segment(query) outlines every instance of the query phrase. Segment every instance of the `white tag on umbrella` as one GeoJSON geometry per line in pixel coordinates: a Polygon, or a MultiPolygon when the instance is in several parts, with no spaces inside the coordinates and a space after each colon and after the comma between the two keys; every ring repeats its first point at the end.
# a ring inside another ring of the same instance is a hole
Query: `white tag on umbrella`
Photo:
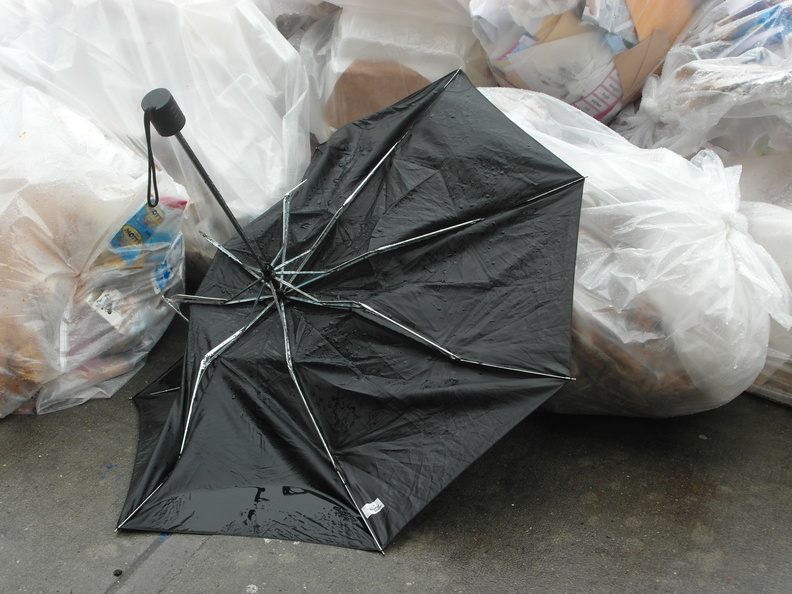
{"type": "Polygon", "coordinates": [[[374,501],[366,504],[361,508],[362,513],[364,514],[366,518],[378,513],[385,507],[379,498],[376,498],[374,501]]]}

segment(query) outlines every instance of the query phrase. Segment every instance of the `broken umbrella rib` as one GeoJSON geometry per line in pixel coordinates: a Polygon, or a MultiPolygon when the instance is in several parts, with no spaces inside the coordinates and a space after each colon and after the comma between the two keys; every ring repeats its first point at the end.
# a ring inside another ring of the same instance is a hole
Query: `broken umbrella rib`
{"type": "Polygon", "coordinates": [[[178,301],[174,301],[171,297],[167,297],[163,295],[162,299],[166,305],[170,308],[179,316],[184,320],[188,322],[189,320],[180,310],[177,306],[178,301]]]}
{"type": "Polygon", "coordinates": [[[288,370],[293,383],[311,420],[315,431],[321,442],[325,452],[349,497],[356,509],[380,552],[383,552],[383,548],[367,518],[354,496],[348,483],[332,452],[318,423],[295,371],[289,334],[289,327],[285,308],[272,283],[268,283],[272,291],[273,300],[279,315],[283,331],[285,357],[288,370]]]}

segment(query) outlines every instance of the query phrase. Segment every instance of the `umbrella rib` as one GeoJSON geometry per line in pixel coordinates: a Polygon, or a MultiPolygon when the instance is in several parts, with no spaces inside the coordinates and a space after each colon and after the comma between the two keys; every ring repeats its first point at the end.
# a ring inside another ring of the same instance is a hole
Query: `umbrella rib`
{"type": "Polygon", "coordinates": [[[290,214],[291,199],[296,192],[307,180],[303,179],[302,181],[285,195],[283,201],[283,213],[282,244],[278,254],[276,255],[275,260],[281,259],[282,265],[286,260],[286,255],[288,244],[288,229],[290,214]]]}
{"type": "MultiPolygon", "coordinates": [[[[249,297],[242,299],[231,299],[212,297],[197,295],[191,295],[179,294],[168,298],[175,303],[182,303],[204,305],[235,305],[253,302],[260,300],[260,297],[249,297]]],[[[269,296],[263,296],[261,297],[269,299],[269,296]]]]}
{"type": "Polygon", "coordinates": [[[167,306],[171,308],[176,314],[189,323],[189,320],[180,310],[175,304],[178,301],[174,301],[171,297],[164,297],[163,295],[163,300],[167,306]]]}
{"type": "Polygon", "coordinates": [[[288,335],[288,323],[285,310],[272,283],[268,283],[271,289],[275,305],[278,311],[283,329],[286,360],[288,371],[318,436],[327,455],[334,469],[352,502],[372,537],[380,552],[384,550],[367,518],[355,499],[350,487],[337,463],[321,430],[310,406],[296,374],[291,348],[291,342],[288,335]]]}
{"type": "Polygon", "coordinates": [[[218,242],[202,231],[199,233],[219,251],[238,264],[250,274],[256,278],[261,277],[261,271],[244,263],[222,245],[218,242]]]}
{"type": "Polygon", "coordinates": [[[290,283],[281,278],[275,277],[273,280],[277,282],[291,290],[302,295],[308,299],[315,303],[320,301],[308,293],[300,289],[301,288],[290,283]]]}
{"type": "MultiPolygon", "coordinates": [[[[251,298],[247,298],[243,300],[236,299],[246,292],[259,282],[262,282],[263,278],[261,277],[257,277],[246,286],[242,289],[238,291],[230,297],[225,300],[230,303],[246,302],[251,300],[251,298]]],[[[259,292],[259,297],[261,294],[261,289],[259,292]]],[[[258,300],[258,298],[255,299],[258,300]]]]}
{"type": "Polygon", "coordinates": [[[245,325],[209,351],[202,358],[195,381],[192,392],[179,453],[180,456],[185,447],[193,410],[201,380],[208,366],[243,335],[267,313],[272,309],[273,304],[269,304],[254,318],[245,325]]]}
{"type": "Polygon", "coordinates": [[[478,218],[440,229],[422,235],[379,247],[364,253],[324,271],[281,271],[283,275],[312,274],[320,275],[315,278],[311,279],[299,286],[304,286],[319,279],[349,267],[359,262],[385,252],[397,249],[449,232],[473,225],[485,220],[485,217],[478,218]]]}
{"type": "Polygon", "coordinates": [[[352,302],[363,309],[397,326],[417,339],[436,349],[453,360],[465,363],[481,366],[547,377],[568,380],[573,379],[572,377],[521,368],[495,364],[465,358],[456,354],[428,338],[395,320],[381,312],[362,302],[352,302]]]}
{"type": "Polygon", "coordinates": [[[585,176],[580,176],[580,177],[556,187],[550,189],[540,194],[531,197],[524,202],[515,206],[515,210],[560,191],[575,185],[585,180],[585,176]]]}
{"type": "Polygon", "coordinates": [[[165,481],[163,480],[129,515],[122,521],[118,524],[115,530],[116,532],[138,512],[154,495],[164,484],[165,481]]]}
{"type": "MultiPolygon", "coordinates": [[[[298,267],[298,271],[302,269],[306,262],[328,235],[335,224],[340,218],[351,203],[359,194],[374,174],[406,136],[406,131],[390,148],[380,159],[372,169],[370,170],[353,191],[336,211],[321,232],[310,248],[298,256],[288,261],[288,263],[297,259],[303,259],[298,267]]],[[[285,265],[286,261],[281,264],[285,265]]]]}
{"type": "Polygon", "coordinates": [[[465,358],[449,350],[436,342],[381,312],[364,303],[356,301],[323,301],[311,297],[311,301],[292,298],[297,301],[302,301],[315,305],[347,309],[362,309],[398,327],[420,342],[427,345],[453,360],[462,363],[538,376],[567,380],[574,380],[574,377],[537,371],[524,368],[496,364],[465,358]]]}

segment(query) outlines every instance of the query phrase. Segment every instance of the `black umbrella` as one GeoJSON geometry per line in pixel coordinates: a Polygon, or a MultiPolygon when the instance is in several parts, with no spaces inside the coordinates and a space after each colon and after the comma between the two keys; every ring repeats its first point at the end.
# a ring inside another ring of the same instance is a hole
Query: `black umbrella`
{"type": "Polygon", "coordinates": [[[196,295],[182,299],[192,304],[182,387],[156,440],[141,440],[136,471],[118,526],[123,529],[250,535],[380,550],[458,474],[569,379],[571,319],[576,243],[583,178],[519,129],[484,98],[461,72],[453,73],[387,109],[342,128],[318,149],[302,183],[278,205],[244,228],[244,236],[221,247],[196,295]]]}

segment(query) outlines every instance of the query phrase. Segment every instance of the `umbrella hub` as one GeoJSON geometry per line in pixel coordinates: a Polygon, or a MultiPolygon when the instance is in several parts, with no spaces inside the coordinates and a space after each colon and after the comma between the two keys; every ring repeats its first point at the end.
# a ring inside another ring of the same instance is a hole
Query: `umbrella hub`
{"type": "Polygon", "coordinates": [[[268,263],[264,262],[264,265],[262,270],[263,278],[268,283],[273,281],[275,277],[275,271],[272,265],[268,263]]]}

